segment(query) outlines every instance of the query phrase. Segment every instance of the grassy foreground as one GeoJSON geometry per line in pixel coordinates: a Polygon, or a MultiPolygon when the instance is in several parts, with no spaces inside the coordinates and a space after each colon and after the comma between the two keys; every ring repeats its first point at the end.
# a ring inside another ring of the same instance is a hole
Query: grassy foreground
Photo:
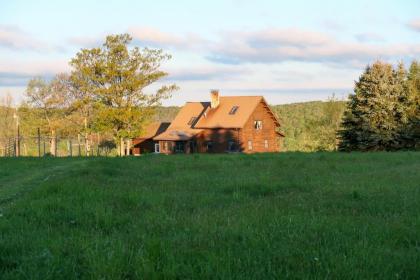
{"type": "Polygon", "coordinates": [[[311,278],[352,279],[420,279],[420,153],[400,153],[317,153],[313,154],[293,153],[254,155],[145,156],[138,158],[44,158],[0,159],[0,279],[72,279],[77,278],[98,279],[215,278],[234,279],[311,278]]]}

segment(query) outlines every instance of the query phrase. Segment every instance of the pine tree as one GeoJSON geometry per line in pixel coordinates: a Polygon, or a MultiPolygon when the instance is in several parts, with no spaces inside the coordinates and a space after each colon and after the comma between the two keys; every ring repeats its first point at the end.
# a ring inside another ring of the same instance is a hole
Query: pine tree
{"type": "Polygon", "coordinates": [[[396,71],[391,65],[379,61],[368,67],[355,84],[354,94],[350,95],[347,109],[344,114],[342,125],[343,129],[339,131],[339,136],[340,140],[339,149],[346,151],[357,150],[361,151],[378,150],[391,150],[398,149],[401,145],[400,140],[401,122],[406,122],[406,116],[404,106],[401,101],[404,97],[405,90],[404,89],[405,70],[401,63],[396,71]]]}
{"type": "Polygon", "coordinates": [[[407,98],[406,102],[407,110],[407,123],[402,131],[402,137],[404,140],[405,148],[410,149],[420,149],[420,63],[414,60],[411,65],[408,73],[407,86],[407,98]]]}

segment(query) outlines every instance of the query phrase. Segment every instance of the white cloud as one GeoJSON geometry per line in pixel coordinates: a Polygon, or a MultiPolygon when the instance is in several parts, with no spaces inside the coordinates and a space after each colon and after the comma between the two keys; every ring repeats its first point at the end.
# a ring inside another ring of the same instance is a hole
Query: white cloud
{"type": "Polygon", "coordinates": [[[127,31],[133,37],[134,41],[139,43],[143,45],[162,48],[163,47],[175,48],[181,50],[185,50],[198,49],[204,46],[209,43],[198,35],[193,33],[182,35],[176,35],[172,33],[162,31],[158,29],[149,27],[137,27],[129,27],[127,31]]]}
{"type": "MultiPolygon", "coordinates": [[[[124,31],[132,36],[134,45],[139,45],[144,47],[167,48],[171,48],[183,51],[195,50],[199,50],[205,47],[209,42],[198,35],[193,33],[178,35],[160,30],[156,28],[141,26],[132,26],[124,31]]],[[[70,44],[83,47],[94,47],[101,46],[105,40],[107,34],[101,34],[103,35],[91,37],[73,37],[68,40],[70,44]]]]}
{"type": "Polygon", "coordinates": [[[26,85],[31,78],[39,76],[48,79],[59,73],[68,71],[69,69],[67,61],[63,60],[34,60],[30,61],[26,60],[20,60],[0,60],[0,87],[9,86],[22,86],[26,85]]]}
{"type": "Polygon", "coordinates": [[[36,39],[32,37],[32,36],[16,26],[10,25],[0,25],[0,47],[1,47],[13,50],[24,50],[41,51],[45,51],[51,49],[47,44],[36,39]]]}
{"type": "MultiPolygon", "coordinates": [[[[219,64],[235,64],[254,63],[273,64],[287,61],[308,62],[313,62],[334,65],[340,65],[340,67],[362,67],[378,59],[395,61],[414,58],[420,54],[418,45],[402,44],[392,44],[384,43],[383,37],[374,33],[362,33],[354,35],[357,41],[341,41],[326,33],[294,28],[269,28],[253,31],[231,31],[219,33],[219,40],[207,40],[196,34],[176,34],[149,27],[134,26],[127,29],[128,33],[132,35],[134,45],[171,49],[203,55],[206,59],[219,64]]],[[[99,46],[104,39],[83,37],[70,39],[71,43],[87,46],[99,46]]]]}
{"type": "Polygon", "coordinates": [[[420,54],[419,46],[406,44],[384,44],[380,46],[371,44],[339,41],[322,33],[295,29],[268,29],[255,32],[245,32],[235,33],[231,32],[223,37],[218,44],[213,47],[211,53],[208,57],[211,61],[228,64],[257,63],[271,64],[289,61],[315,62],[320,63],[338,64],[342,67],[359,67],[367,64],[377,59],[393,59],[400,60],[406,58],[411,59],[420,54]]]}

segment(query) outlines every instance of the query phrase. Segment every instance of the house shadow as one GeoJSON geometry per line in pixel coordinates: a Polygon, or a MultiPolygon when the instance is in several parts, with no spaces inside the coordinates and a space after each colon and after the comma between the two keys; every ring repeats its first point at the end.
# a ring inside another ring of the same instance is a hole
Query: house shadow
{"type": "Polygon", "coordinates": [[[201,141],[204,145],[204,152],[211,153],[235,153],[243,151],[243,144],[240,140],[240,129],[212,129],[209,133],[205,133],[204,137],[201,141]]]}

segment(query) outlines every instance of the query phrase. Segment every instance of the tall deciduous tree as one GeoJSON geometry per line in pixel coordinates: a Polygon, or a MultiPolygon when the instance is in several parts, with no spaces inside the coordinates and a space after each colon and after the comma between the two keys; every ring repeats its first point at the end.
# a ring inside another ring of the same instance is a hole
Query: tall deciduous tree
{"type": "Polygon", "coordinates": [[[7,152],[7,146],[12,138],[16,135],[15,130],[16,132],[15,119],[13,118],[15,110],[13,107],[13,98],[9,93],[0,98],[0,150],[5,156],[7,152]]]}
{"type": "Polygon", "coordinates": [[[149,48],[140,49],[136,47],[130,49],[129,45],[132,39],[128,34],[108,36],[102,47],[89,49],[82,49],[70,63],[72,67],[71,80],[81,95],[80,99],[83,104],[93,105],[96,109],[95,113],[94,124],[95,129],[112,133],[116,139],[131,138],[137,136],[141,131],[145,122],[151,117],[155,106],[160,105],[161,100],[169,97],[172,92],[177,89],[177,85],[163,85],[153,92],[146,92],[148,87],[167,76],[166,72],[160,70],[162,63],[170,59],[170,55],[166,54],[161,50],[147,49],[149,48]]]}
{"type": "Polygon", "coordinates": [[[67,97],[68,93],[67,89],[62,81],[66,78],[64,74],[58,74],[50,83],[40,78],[35,78],[30,80],[27,86],[25,103],[22,109],[30,113],[26,116],[27,120],[26,123],[32,127],[32,131],[39,127],[44,133],[48,133],[50,137],[50,151],[51,155],[56,155],[56,148],[57,130],[62,129],[63,131],[66,126],[63,123],[66,111],[66,109],[69,105],[67,97]],[[25,110],[25,107],[29,107],[29,110],[25,110]]]}

